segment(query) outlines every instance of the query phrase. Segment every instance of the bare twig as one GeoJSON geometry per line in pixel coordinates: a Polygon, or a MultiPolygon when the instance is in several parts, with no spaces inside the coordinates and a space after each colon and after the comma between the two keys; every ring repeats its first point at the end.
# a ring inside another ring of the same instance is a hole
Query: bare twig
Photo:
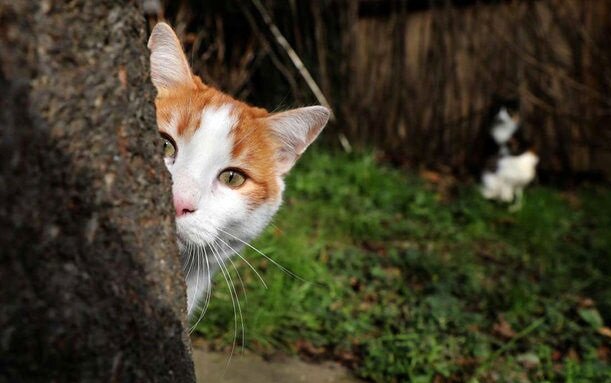
{"type": "Polygon", "coordinates": [[[237,2],[252,30],[262,45],[264,49],[269,55],[270,59],[274,65],[278,70],[285,78],[287,82],[293,93],[293,94],[297,94],[298,87],[295,80],[286,66],[284,65],[271,48],[268,42],[265,38],[263,34],[259,29],[252,15],[246,6],[244,6],[242,2],[239,1],[237,2]]]}
{"type": "MultiPolygon", "coordinates": [[[[314,95],[320,104],[330,109],[332,109],[328,101],[319,87],[297,54],[272,20],[268,12],[259,0],[251,0],[254,5],[262,16],[263,20],[279,45],[285,50],[295,67],[303,78],[314,95]]],[[[333,114],[331,117],[333,121],[333,114]]]]}

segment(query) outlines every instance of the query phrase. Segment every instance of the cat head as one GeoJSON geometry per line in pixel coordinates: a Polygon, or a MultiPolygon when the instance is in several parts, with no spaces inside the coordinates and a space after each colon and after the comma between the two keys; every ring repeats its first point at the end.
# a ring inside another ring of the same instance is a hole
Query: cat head
{"type": "Polygon", "coordinates": [[[327,122],[330,114],[329,110],[321,106],[305,107],[277,113],[269,113],[265,109],[253,107],[237,100],[204,83],[192,73],[179,41],[171,27],[164,23],[158,23],[153,30],[148,43],[151,54],[151,79],[157,91],[156,106],[157,122],[164,146],[165,162],[173,181],[173,199],[176,212],[177,232],[180,246],[194,245],[216,247],[230,246],[238,238],[247,241],[260,233],[280,206],[284,185],[283,178],[293,166],[298,158],[319,134],[327,122]]]}

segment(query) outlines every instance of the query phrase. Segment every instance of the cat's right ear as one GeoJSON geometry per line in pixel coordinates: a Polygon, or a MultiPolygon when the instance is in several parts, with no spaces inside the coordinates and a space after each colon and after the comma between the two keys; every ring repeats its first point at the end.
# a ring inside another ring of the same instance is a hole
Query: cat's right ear
{"type": "Polygon", "coordinates": [[[193,80],[190,68],[179,40],[172,28],[167,23],[159,22],[153,29],[147,45],[151,53],[150,59],[151,71],[151,79],[159,94],[171,89],[180,88],[195,88],[195,84],[193,80]]]}

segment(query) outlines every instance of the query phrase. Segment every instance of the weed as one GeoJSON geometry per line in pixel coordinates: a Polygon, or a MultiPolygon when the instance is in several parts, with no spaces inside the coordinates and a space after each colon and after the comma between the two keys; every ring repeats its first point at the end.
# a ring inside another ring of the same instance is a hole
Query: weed
{"type": "MultiPolygon", "coordinates": [[[[274,223],[254,245],[305,280],[305,283],[282,272],[253,251],[245,250],[244,255],[260,270],[268,285],[266,290],[247,266],[239,267],[248,295],[241,297],[246,325],[246,346],[262,353],[280,349],[319,358],[332,358],[350,365],[358,376],[378,382],[420,382],[611,381],[610,342],[600,331],[611,317],[611,256],[611,194],[607,188],[592,187],[570,194],[539,186],[528,189],[522,211],[511,213],[503,206],[481,199],[475,186],[461,186],[453,198],[442,198],[435,189],[415,176],[378,164],[370,153],[349,155],[318,151],[307,154],[287,181],[286,202],[274,223]]],[[[220,348],[231,343],[233,314],[230,296],[222,281],[217,279],[211,306],[197,330],[220,348]]]]}

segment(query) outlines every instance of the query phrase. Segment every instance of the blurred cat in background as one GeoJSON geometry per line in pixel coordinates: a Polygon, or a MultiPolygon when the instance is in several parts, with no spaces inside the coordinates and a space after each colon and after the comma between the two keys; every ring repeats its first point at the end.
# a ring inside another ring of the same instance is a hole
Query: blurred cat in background
{"type": "Polygon", "coordinates": [[[511,209],[520,209],[522,201],[524,188],[533,181],[536,175],[536,166],[539,160],[533,149],[525,140],[520,129],[519,104],[516,100],[498,104],[496,108],[485,139],[483,151],[488,155],[481,177],[482,181],[481,194],[486,198],[508,203],[515,202],[511,209]]]}

